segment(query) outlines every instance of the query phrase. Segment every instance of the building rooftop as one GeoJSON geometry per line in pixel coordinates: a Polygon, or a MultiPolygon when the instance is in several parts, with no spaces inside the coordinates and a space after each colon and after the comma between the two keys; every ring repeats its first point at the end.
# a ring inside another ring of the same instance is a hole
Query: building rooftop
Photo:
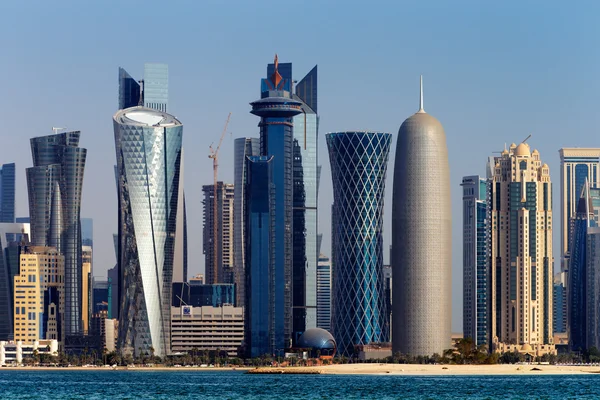
{"type": "Polygon", "coordinates": [[[118,111],[114,116],[114,120],[121,124],[141,126],[162,127],[168,127],[182,125],[180,121],[170,114],[145,107],[138,106],[118,111]]]}

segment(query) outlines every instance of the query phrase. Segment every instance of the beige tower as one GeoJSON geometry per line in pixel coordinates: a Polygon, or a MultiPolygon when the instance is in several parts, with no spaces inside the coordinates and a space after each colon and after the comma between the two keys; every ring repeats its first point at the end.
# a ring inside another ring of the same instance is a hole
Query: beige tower
{"type": "Polygon", "coordinates": [[[90,317],[92,313],[91,306],[91,301],[92,295],[91,291],[92,261],[92,246],[82,246],[82,304],[81,313],[82,317],[84,334],[88,335],[90,322],[90,317]]]}
{"type": "Polygon", "coordinates": [[[14,277],[14,340],[29,344],[42,339],[40,333],[44,331],[45,339],[55,339],[62,342],[58,332],[57,315],[62,318],[64,311],[64,256],[60,255],[55,248],[39,246],[28,246],[20,256],[21,267],[19,275],[14,277]],[[57,287],[59,296],[58,303],[50,302],[45,310],[44,303],[44,292],[52,287],[57,287]],[[44,313],[48,313],[48,323],[44,330],[43,321],[44,313]]]}
{"type": "Polygon", "coordinates": [[[513,144],[499,156],[495,158],[490,187],[490,224],[491,228],[490,245],[491,256],[490,281],[491,304],[490,316],[492,349],[500,352],[517,351],[535,356],[555,351],[552,342],[552,292],[553,286],[552,227],[552,190],[548,164],[542,164],[538,150],[531,151],[527,143],[513,144]]]}

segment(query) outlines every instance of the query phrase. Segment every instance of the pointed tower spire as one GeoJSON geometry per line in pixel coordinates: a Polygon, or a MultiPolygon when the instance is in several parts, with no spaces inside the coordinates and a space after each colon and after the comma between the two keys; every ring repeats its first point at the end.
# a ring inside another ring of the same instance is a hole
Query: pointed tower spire
{"type": "Polygon", "coordinates": [[[274,71],[271,77],[270,76],[271,80],[275,86],[275,89],[277,89],[280,83],[283,79],[279,72],[278,71],[278,56],[279,55],[275,54],[274,63],[274,71]]]}
{"type": "Polygon", "coordinates": [[[423,106],[423,82],[422,75],[420,75],[420,106],[418,112],[419,113],[425,113],[423,106]]]}

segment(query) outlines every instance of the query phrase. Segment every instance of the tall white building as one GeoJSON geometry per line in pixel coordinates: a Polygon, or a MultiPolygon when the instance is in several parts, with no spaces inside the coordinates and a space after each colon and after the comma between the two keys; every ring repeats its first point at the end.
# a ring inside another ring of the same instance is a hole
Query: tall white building
{"type": "Polygon", "coordinates": [[[516,351],[537,355],[555,351],[553,343],[552,330],[553,317],[552,312],[553,267],[552,246],[552,189],[548,165],[541,162],[539,151],[530,151],[529,145],[522,143],[517,146],[513,143],[508,150],[504,150],[495,160],[492,179],[490,183],[490,276],[491,290],[490,317],[492,349],[499,352],[516,351]]]}
{"type": "Polygon", "coordinates": [[[579,197],[583,185],[586,179],[589,181],[590,187],[595,188],[600,187],[600,148],[562,148],[559,150],[561,169],[560,185],[561,229],[561,268],[563,271],[568,269],[568,248],[570,241],[570,227],[569,222],[571,218],[575,216],[579,197]]]}

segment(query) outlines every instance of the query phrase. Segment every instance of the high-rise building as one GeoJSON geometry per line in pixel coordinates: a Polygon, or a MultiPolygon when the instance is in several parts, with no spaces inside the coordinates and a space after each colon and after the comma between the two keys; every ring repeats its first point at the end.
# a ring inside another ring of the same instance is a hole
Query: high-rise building
{"type": "Polygon", "coordinates": [[[296,93],[292,98],[301,101],[302,113],[293,117],[293,244],[293,296],[292,300],[293,314],[293,337],[294,343],[305,330],[317,327],[317,267],[319,255],[318,242],[318,215],[317,211],[318,201],[318,135],[319,117],[317,113],[317,65],[301,81],[296,87],[296,93]]]}
{"type": "Polygon", "coordinates": [[[487,331],[487,312],[488,292],[487,287],[488,275],[487,236],[488,230],[486,221],[487,213],[486,199],[487,187],[487,181],[479,176],[467,176],[462,179],[463,199],[463,331],[464,337],[470,337],[477,346],[488,344],[487,331]]]}
{"type": "Polygon", "coordinates": [[[84,246],[88,246],[93,247],[93,219],[91,218],[81,218],[81,229],[82,245],[84,246]]]}
{"type": "Polygon", "coordinates": [[[319,262],[317,268],[317,327],[330,331],[331,329],[331,310],[332,304],[331,291],[332,287],[331,270],[331,264],[329,258],[321,254],[319,258],[319,262]]]}
{"type": "Polygon", "coordinates": [[[553,334],[563,333],[567,333],[567,291],[566,272],[562,271],[555,274],[553,280],[553,334]]]}
{"type": "MultiPolygon", "coordinates": [[[[319,173],[317,143],[319,118],[317,114],[317,98],[318,94],[317,65],[294,87],[290,83],[290,91],[293,99],[300,102],[302,113],[293,117],[293,184],[292,247],[292,339],[294,343],[306,329],[316,328],[316,294],[317,266],[319,253],[318,244],[317,221],[318,177],[319,173]]],[[[276,63],[267,65],[267,76],[272,77],[276,69],[282,80],[293,82],[292,63],[276,63]]],[[[262,153],[262,155],[271,155],[272,153],[262,153]]]]}
{"type": "Polygon", "coordinates": [[[282,302],[284,295],[283,290],[282,279],[275,266],[275,229],[275,189],[273,183],[273,157],[259,156],[247,156],[247,177],[244,200],[246,213],[245,234],[245,284],[245,352],[248,357],[257,357],[267,354],[274,354],[275,348],[279,351],[290,346],[285,340],[284,331],[284,317],[282,307],[276,307],[277,301],[282,302]]]}
{"type": "Polygon", "coordinates": [[[235,294],[236,288],[234,284],[225,283],[221,284],[202,284],[192,285],[187,283],[173,282],[172,307],[178,307],[185,305],[194,307],[211,306],[216,307],[224,305],[235,305],[235,294]]]}
{"type": "Polygon", "coordinates": [[[94,278],[93,283],[93,293],[92,297],[93,301],[92,308],[92,315],[98,314],[101,311],[107,311],[107,317],[108,319],[109,307],[109,280],[101,280],[94,278]]]}
{"type": "Polygon", "coordinates": [[[93,256],[92,246],[82,246],[82,317],[84,334],[88,334],[89,330],[90,319],[92,314],[93,296],[93,264],[92,260],[93,256]]]}
{"type": "Polygon", "coordinates": [[[17,234],[21,234],[25,235],[25,242],[28,242],[29,232],[29,224],[11,223],[0,223],[0,315],[4,316],[0,320],[0,341],[12,340],[13,336],[13,330],[14,290],[13,285],[15,276],[19,275],[20,271],[20,244],[15,242],[11,242],[6,238],[13,237],[17,234]]]}
{"type": "Polygon", "coordinates": [[[120,302],[118,284],[120,280],[119,276],[119,272],[118,265],[115,266],[107,271],[108,285],[108,319],[118,319],[119,311],[119,300],[120,302]]]}
{"type": "Polygon", "coordinates": [[[3,164],[0,170],[0,223],[11,223],[15,222],[15,166],[14,162],[9,164],[3,164]]]}
{"type": "MultiPolygon", "coordinates": [[[[274,190],[274,232],[272,236],[274,257],[274,274],[272,278],[275,283],[273,348],[281,352],[284,348],[289,347],[293,329],[293,289],[297,286],[293,280],[294,264],[294,176],[294,116],[302,113],[302,102],[292,97],[292,82],[281,75],[278,70],[278,63],[276,55],[273,73],[261,82],[261,99],[251,103],[252,108],[251,113],[260,117],[261,155],[272,157],[272,182],[274,190]]],[[[315,292],[314,297],[316,300],[316,267],[315,270],[315,292]]],[[[301,255],[306,263],[306,255],[301,255]]]]}
{"type": "Polygon", "coordinates": [[[237,289],[236,294],[238,306],[243,307],[245,298],[245,193],[246,179],[247,175],[246,164],[246,157],[260,155],[260,140],[257,138],[239,138],[234,141],[234,213],[233,217],[234,221],[233,235],[234,235],[233,249],[234,261],[234,279],[237,289]]]}
{"type": "Polygon", "coordinates": [[[83,335],[82,284],[82,248],[80,214],[82,189],[87,150],[79,147],[80,131],[58,133],[30,139],[33,159],[33,167],[27,168],[26,172],[28,189],[31,236],[31,243],[36,246],[48,246],[57,248],[65,258],[64,291],[65,300],[64,321],[64,331],[66,338],[83,335]]]}
{"type": "MultiPolygon", "coordinates": [[[[168,64],[145,63],[144,68],[144,78],[137,82],[123,68],[119,68],[119,110],[139,106],[143,106],[163,112],[167,112],[168,102],[168,64]]],[[[184,171],[183,150],[182,148],[179,177],[178,203],[183,205],[178,207],[177,220],[177,226],[174,261],[173,280],[179,282],[186,282],[188,270],[187,259],[187,227],[184,186],[184,171]]],[[[115,165],[115,175],[118,182],[117,168],[115,165]]]]}
{"type": "Polygon", "coordinates": [[[219,181],[217,184],[216,207],[216,226],[215,223],[215,198],[214,194],[215,188],[214,184],[208,185],[204,185],[202,188],[204,194],[203,207],[204,205],[203,220],[203,251],[205,255],[205,264],[206,280],[208,284],[223,283],[234,283],[233,269],[234,263],[233,243],[234,217],[234,185],[225,183],[219,181]]]}
{"type": "Polygon", "coordinates": [[[389,342],[389,315],[386,305],[383,271],[383,216],[385,181],[389,151],[391,145],[392,135],[387,133],[371,132],[337,132],[326,135],[332,174],[335,216],[335,224],[332,232],[334,248],[332,261],[333,281],[332,333],[338,345],[338,353],[350,357],[354,352],[355,346],[389,342]]]}
{"type": "Polygon", "coordinates": [[[585,301],[586,325],[586,349],[590,349],[591,347],[600,348],[600,227],[597,225],[588,227],[586,248],[587,252],[586,259],[587,264],[586,267],[587,276],[585,289],[586,295],[585,301]]]}
{"type": "Polygon", "coordinates": [[[114,123],[119,195],[119,252],[118,268],[120,280],[118,302],[120,306],[119,319],[119,348],[126,353],[150,353],[151,347],[155,354],[161,357],[170,353],[170,329],[171,285],[173,280],[177,223],[177,210],[181,206],[179,192],[183,126],[176,118],[166,113],[143,107],[134,107],[118,111],[113,118],[114,123]]]}
{"type": "Polygon", "coordinates": [[[422,79],[419,111],[403,122],[399,130],[395,156],[392,216],[392,248],[393,288],[392,313],[393,317],[392,338],[393,351],[416,356],[438,354],[451,347],[451,284],[452,258],[450,177],[446,139],[443,127],[437,119],[423,110],[422,79]]]}
{"type": "Polygon", "coordinates": [[[571,241],[568,248],[569,258],[569,269],[567,275],[568,298],[567,321],[569,344],[571,351],[583,351],[587,349],[588,320],[586,311],[588,278],[590,274],[587,269],[588,265],[587,259],[588,253],[588,231],[591,226],[597,226],[594,220],[594,212],[587,179],[581,189],[576,215],[571,220],[571,232],[570,237],[571,241]]]}
{"type": "Polygon", "coordinates": [[[560,175],[560,188],[561,198],[560,202],[561,210],[561,270],[568,270],[568,249],[570,241],[570,221],[576,214],[579,196],[586,178],[592,188],[600,188],[600,148],[561,148],[559,151],[561,167],[560,175]]]}
{"type": "Polygon", "coordinates": [[[55,248],[40,246],[29,246],[22,252],[20,261],[22,266],[19,275],[14,277],[14,340],[30,344],[41,339],[54,339],[59,341],[63,340],[64,333],[61,328],[65,303],[63,292],[64,288],[64,258],[55,248]]]}
{"type": "Polygon", "coordinates": [[[498,352],[513,351],[533,351],[537,356],[554,351],[552,325],[553,321],[552,310],[553,268],[552,245],[552,188],[548,165],[542,163],[538,150],[531,151],[529,146],[524,142],[517,145],[513,144],[495,159],[493,177],[489,183],[490,265],[490,305],[489,312],[491,349],[498,352]]]}

